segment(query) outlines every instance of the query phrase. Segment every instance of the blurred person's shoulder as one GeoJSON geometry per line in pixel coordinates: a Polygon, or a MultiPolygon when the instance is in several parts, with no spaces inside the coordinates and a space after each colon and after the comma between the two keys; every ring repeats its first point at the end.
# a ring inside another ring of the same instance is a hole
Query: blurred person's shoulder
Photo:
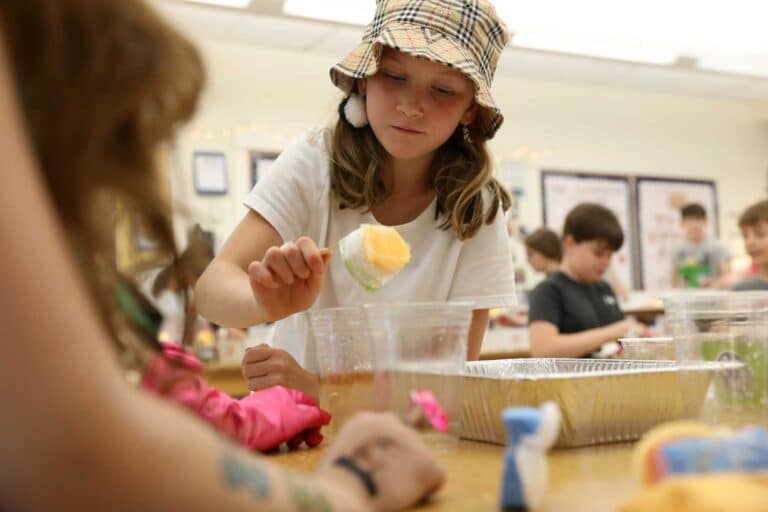
{"type": "Polygon", "coordinates": [[[572,282],[563,272],[557,271],[549,275],[539,282],[530,293],[545,294],[557,293],[571,282],[572,282]]]}

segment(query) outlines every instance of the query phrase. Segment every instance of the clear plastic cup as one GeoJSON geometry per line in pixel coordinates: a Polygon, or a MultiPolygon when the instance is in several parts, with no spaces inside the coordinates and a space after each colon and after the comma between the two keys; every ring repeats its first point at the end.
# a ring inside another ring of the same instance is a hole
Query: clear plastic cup
{"type": "Polygon", "coordinates": [[[360,307],[342,307],[338,308],[308,310],[309,325],[314,344],[320,388],[320,405],[332,415],[331,423],[323,431],[330,439],[336,434],[349,417],[360,411],[375,409],[374,373],[371,334],[364,313],[360,307]]]}
{"type": "Polygon", "coordinates": [[[622,351],[618,357],[620,359],[635,360],[676,360],[676,355],[673,337],[654,337],[652,338],[620,338],[619,341],[622,346],[622,351]]]}
{"type": "Polygon", "coordinates": [[[468,302],[414,303],[365,305],[364,309],[373,333],[377,399],[377,408],[394,412],[405,421],[416,426],[423,434],[427,443],[435,447],[451,445],[458,439],[463,403],[463,372],[466,360],[468,334],[471,321],[473,303],[468,302]],[[447,416],[440,419],[430,414],[420,401],[418,397],[434,398],[447,416]]]}
{"type": "Polygon", "coordinates": [[[720,366],[716,369],[700,418],[710,423],[725,424],[735,426],[747,424],[759,424],[768,426],[768,292],[717,292],[673,295],[665,299],[665,308],[669,328],[675,340],[676,357],[681,367],[681,391],[685,400],[688,387],[686,383],[693,379],[693,371],[703,363],[717,362],[720,366]]]}

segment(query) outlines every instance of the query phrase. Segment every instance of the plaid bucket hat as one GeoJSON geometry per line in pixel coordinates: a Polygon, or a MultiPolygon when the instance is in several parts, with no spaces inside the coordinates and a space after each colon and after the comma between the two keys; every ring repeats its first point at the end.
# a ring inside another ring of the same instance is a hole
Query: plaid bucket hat
{"type": "Polygon", "coordinates": [[[475,100],[482,108],[476,120],[478,135],[486,139],[491,139],[502,123],[504,118],[489,91],[500,54],[510,38],[505,24],[499,19],[493,6],[489,0],[377,0],[374,18],[366,28],[361,43],[329,71],[333,83],[347,94],[351,93],[355,79],[370,76],[376,73],[383,46],[387,46],[412,55],[450,66],[462,72],[475,83],[475,100]]]}

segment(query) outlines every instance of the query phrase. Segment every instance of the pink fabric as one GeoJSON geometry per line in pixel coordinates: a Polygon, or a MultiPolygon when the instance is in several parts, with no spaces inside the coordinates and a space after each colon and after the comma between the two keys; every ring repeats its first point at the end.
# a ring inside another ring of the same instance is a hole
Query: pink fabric
{"type": "Polygon", "coordinates": [[[202,378],[203,366],[194,355],[174,343],[161,343],[164,351],[150,362],[142,378],[141,386],[189,409],[225,434],[247,447],[255,450],[266,451],[287,443],[289,447],[296,448],[304,442],[311,447],[318,445],[324,439],[319,429],[330,422],[330,414],[318,407],[314,399],[297,390],[276,386],[255,392],[239,400],[207,385],[202,378]]]}
{"type": "Polygon", "coordinates": [[[418,408],[426,417],[431,425],[437,430],[444,433],[448,431],[448,414],[436,398],[430,391],[424,390],[412,390],[410,396],[411,404],[411,408],[418,408]]]}

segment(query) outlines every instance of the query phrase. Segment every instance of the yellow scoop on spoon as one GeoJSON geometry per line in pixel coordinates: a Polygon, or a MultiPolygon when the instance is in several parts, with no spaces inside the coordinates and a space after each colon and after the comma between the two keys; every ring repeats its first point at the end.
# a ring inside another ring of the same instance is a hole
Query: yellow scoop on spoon
{"type": "Polygon", "coordinates": [[[341,257],[345,266],[353,278],[368,291],[376,291],[390,280],[409,262],[411,254],[409,245],[402,238],[395,228],[384,226],[361,223],[360,227],[340,240],[338,244],[341,257]]]}

